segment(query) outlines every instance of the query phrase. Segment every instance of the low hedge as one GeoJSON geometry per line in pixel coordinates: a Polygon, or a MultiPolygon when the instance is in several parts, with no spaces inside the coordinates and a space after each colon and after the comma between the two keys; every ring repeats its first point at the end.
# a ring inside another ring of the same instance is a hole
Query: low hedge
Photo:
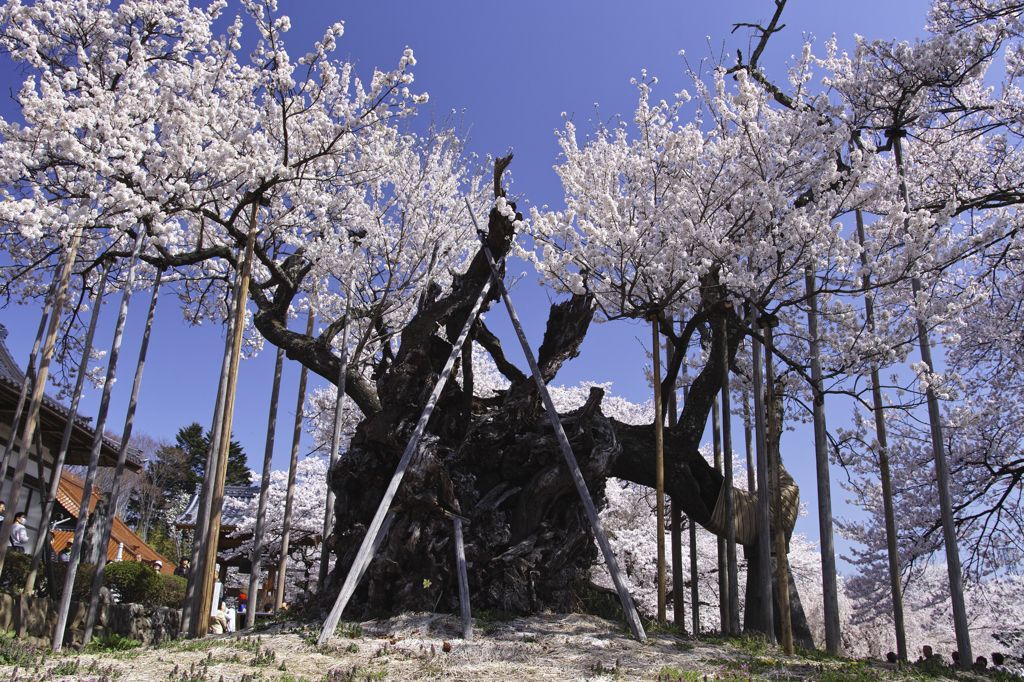
{"type": "Polygon", "coordinates": [[[117,594],[121,603],[131,603],[148,604],[157,601],[164,588],[164,583],[159,575],[149,566],[140,562],[130,561],[119,561],[106,564],[102,583],[117,594]]]}
{"type": "Polygon", "coordinates": [[[163,587],[161,592],[156,601],[158,605],[176,609],[183,608],[186,591],[187,579],[178,576],[162,574],[160,576],[163,582],[163,587]]]}

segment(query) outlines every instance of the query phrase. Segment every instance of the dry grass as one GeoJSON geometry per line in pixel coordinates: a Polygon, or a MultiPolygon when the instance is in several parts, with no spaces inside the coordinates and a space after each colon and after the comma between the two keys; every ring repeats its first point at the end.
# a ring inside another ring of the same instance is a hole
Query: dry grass
{"type": "Polygon", "coordinates": [[[651,635],[647,644],[637,643],[616,623],[589,615],[543,615],[505,620],[482,617],[475,624],[473,640],[460,639],[461,626],[455,616],[412,614],[384,620],[342,625],[328,645],[315,647],[316,629],[294,624],[278,624],[256,636],[223,635],[196,641],[182,640],[162,647],[135,649],[131,658],[114,652],[71,654],[60,659],[50,658],[35,669],[22,667],[16,676],[11,666],[0,666],[0,678],[32,682],[91,680],[98,682],[127,682],[157,680],[189,682],[362,682],[369,680],[559,680],[668,680],[672,682],[750,682],[756,680],[786,680],[814,682],[930,682],[918,673],[897,673],[885,664],[861,664],[825,657],[787,657],[763,643],[709,638],[699,641],[666,634],[651,635]]]}

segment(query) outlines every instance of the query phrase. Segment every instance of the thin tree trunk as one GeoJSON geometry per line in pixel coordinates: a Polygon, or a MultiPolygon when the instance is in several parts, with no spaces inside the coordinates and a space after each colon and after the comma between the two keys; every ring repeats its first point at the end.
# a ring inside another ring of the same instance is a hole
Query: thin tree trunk
{"type": "MultiPolygon", "coordinates": [[[[340,348],[339,367],[333,428],[328,478],[330,482],[330,473],[337,464],[340,454],[341,431],[343,422],[343,406],[345,397],[348,361],[348,341],[350,329],[350,318],[352,289],[346,284],[345,324],[343,328],[340,348]]],[[[327,539],[333,531],[333,516],[335,497],[332,487],[328,482],[325,506],[318,583],[318,593],[323,593],[329,574],[330,550],[326,544],[327,539]]]]}
{"type": "Polygon", "coordinates": [[[660,624],[666,623],[666,585],[665,552],[664,480],[663,439],[660,352],[661,343],[658,326],[658,315],[654,315],[652,321],[653,341],[652,345],[654,380],[654,410],[656,505],[657,535],[657,617],[660,624]]]}
{"type": "MultiPolygon", "coordinates": [[[[77,415],[77,410],[88,369],[94,336],[110,270],[113,263],[113,259],[106,259],[103,268],[96,296],[93,302],[93,308],[83,346],[82,357],[76,377],[76,383],[72,395],[66,423],[60,447],[54,460],[48,497],[43,512],[43,518],[47,520],[51,518],[65,460],[77,415]]],[[[34,589],[38,569],[46,539],[40,534],[36,541],[30,566],[29,574],[26,580],[25,591],[30,594],[34,589]]],[[[56,589],[51,577],[51,588],[53,599],[57,602],[56,589]]]]}
{"type": "MultiPolygon", "coordinates": [[[[955,631],[962,669],[969,670],[973,662],[968,621],[964,600],[961,568],[949,487],[949,477],[942,431],[941,414],[937,398],[930,383],[926,392],[933,451],[937,476],[941,519],[943,530],[955,631]]],[[[898,172],[900,176],[902,197],[906,214],[905,229],[909,231],[910,200],[903,160],[900,130],[892,138],[898,172]]],[[[929,374],[934,375],[934,365],[931,352],[930,336],[922,314],[918,312],[917,319],[918,335],[922,361],[926,364],[929,374]]],[[[916,301],[922,291],[920,279],[916,276],[911,279],[913,295],[916,301]]]]}
{"type": "Polygon", "coordinates": [[[225,345],[221,371],[207,451],[207,457],[194,530],[189,573],[181,622],[182,633],[195,633],[202,578],[199,568],[201,562],[206,555],[206,550],[209,539],[209,524],[211,513],[214,485],[214,477],[218,469],[220,434],[223,418],[227,386],[227,378],[231,361],[231,351],[234,342],[235,312],[241,278],[236,276],[231,292],[225,334],[225,345]]]}
{"type": "Polygon", "coordinates": [[[278,405],[285,352],[281,346],[277,348],[274,377],[272,387],[267,434],[256,523],[248,593],[249,602],[246,606],[245,629],[254,627],[257,608],[257,593],[259,586],[267,505],[269,494],[270,478],[273,458],[278,405]]]}
{"type": "Polygon", "coordinates": [[[729,376],[727,332],[727,319],[723,314],[720,326],[722,334],[722,378],[721,393],[722,413],[721,417],[723,462],[725,475],[724,490],[726,509],[726,548],[728,599],[728,628],[722,628],[732,636],[739,636],[740,629],[738,585],[738,563],[735,530],[734,501],[734,481],[729,376]]]}
{"type": "MultiPolygon", "coordinates": [[[[719,536],[715,538],[717,543],[717,567],[718,571],[720,630],[721,634],[728,635],[730,631],[728,565],[726,539],[719,536]]],[[[722,437],[720,398],[715,398],[712,409],[713,445],[714,464],[717,471],[724,476],[721,435],[722,437]]]]}
{"type": "Polygon", "coordinates": [[[814,273],[808,268],[806,274],[806,287],[809,299],[808,326],[810,341],[811,364],[813,387],[813,419],[815,443],[819,528],[821,547],[823,602],[827,650],[834,655],[840,655],[841,641],[836,566],[833,533],[829,462],[822,379],[822,372],[818,334],[816,282],[814,273]]]}
{"type": "Polygon", "coordinates": [[[224,403],[224,409],[218,448],[217,469],[213,484],[208,535],[203,560],[199,568],[202,581],[196,602],[198,607],[194,616],[195,622],[194,637],[204,637],[209,629],[216,567],[217,548],[219,539],[226,472],[229,455],[238,367],[244,328],[246,304],[257,228],[257,214],[261,199],[253,195],[248,237],[241,269],[241,276],[237,291],[234,311],[235,321],[233,329],[231,354],[224,403]]]}
{"type": "Polygon", "coordinates": [[[62,593],[52,647],[54,651],[60,651],[63,643],[64,632],[70,607],[70,603],[81,552],[97,470],[99,463],[110,400],[116,374],[116,368],[128,310],[128,306],[146,231],[143,224],[139,229],[134,246],[127,277],[124,284],[120,306],[98,413],[94,428],[94,435],[90,457],[83,485],[83,490],[73,543],[67,564],[64,588],[62,593]]]}
{"type": "Polygon", "coordinates": [[[781,457],[777,444],[779,436],[779,423],[777,411],[772,354],[772,329],[773,325],[770,321],[764,328],[766,351],[766,375],[768,410],[768,431],[769,461],[771,469],[771,493],[775,504],[774,533],[776,560],[779,590],[779,600],[783,650],[788,655],[792,655],[794,650],[790,607],[787,544],[782,520],[783,512],[780,475],[781,457]]]}
{"type": "MultiPolygon", "coordinates": [[[[878,367],[876,363],[872,363],[871,377],[872,385],[873,408],[878,446],[879,466],[882,489],[891,595],[898,655],[900,660],[907,662],[908,658],[897,541],[887,443],[887,432],[884,415],[878,367]]],[[[870,276],[866,275],[864,281],[866,323],[870,332],[875,333],[875,324],[873,305],[873,298],[870,294],[870,276]]],[[[867,272],[867,255],[864,249],[865,241],[865,230],[862,210],[857,209],[856,216],[859,242],[861,246],[861,262],[867,272]]]]}
{"type": "Polygon", "coordinates": [[[104,570],[107,560],[107,550],[114,520],[117,513],[117,503],[134,421],[149,342],[151,334],[163,271],[158,269],[153,286],[153,291],[144,330],[131,394],[110,493],[111,499],[106,515],[101,521],[102,525],[99,537],[100,550],[93,582],[88,611],[86,616],[83,646],[89,644],[100,606],[99,602],[104,570]]]}
{"type": "Polygon", "coordinates": [[[768,452],[766,438],[767,432],[763,374],[762,369],[762,345],[757,339],[752,338],[753,390],[757,476],[757,494],[758,508],[757,513],[758,541],[756,550],[758,554],[758,568],[757,582],[762,601],[761,608],[762,622],[759,627],[773,645],[777,640],[774,625],[772,593],[770,499],[768,452]]]}
{"type": "MultiPolygon", "coordinates": [[[[275,611],[279,611],[284,603],[284,594],[286,583],[286,575],[292,518],[296,476],[302,428],[308,371],[307,365],[301,365],[300,378],[293,431],[293,437],[287,483],[285,508],[283,520],[277,582],[275,597],[275,611]]],[[[308,312],[306,335],[311,337],[314,329],[315,314],[311,306],[308,312]]]]}

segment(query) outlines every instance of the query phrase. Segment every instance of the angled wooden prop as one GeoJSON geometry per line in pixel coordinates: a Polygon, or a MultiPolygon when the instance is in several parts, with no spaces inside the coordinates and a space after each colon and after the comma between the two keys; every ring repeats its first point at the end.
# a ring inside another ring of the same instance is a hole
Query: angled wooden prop
{"type": "Polygon", "coordinates": [[[542,377],[533,354],[507,291],[500,277],[492,255],[472,209],[467,199],[467,206],[481,241],[482,248],[492,272],[491,280],[500,291],[538,387],[551,423],[561,446],[566,462],[584,506],[620,598],[621,603],[634,637],[641,642],[647,641],[646,635],[632,599],[624,583],[614,554],[601,524],[587,486],[568,441],[558,415],[542,377]]]}
{"type": "Polygon", "coordinates": [[[344,609],[354,592],[361,577],[371,561],[386,530],[384,522],[402,479],[417,448],[433,410],[473,325],[494,280],[493,275],[482,287],[474,305],[430,396],[375,515],[368,528],[366,534],[339,594],[322,628],[318,641],[318,646],[329,640],[333,635],[344,609]]]}

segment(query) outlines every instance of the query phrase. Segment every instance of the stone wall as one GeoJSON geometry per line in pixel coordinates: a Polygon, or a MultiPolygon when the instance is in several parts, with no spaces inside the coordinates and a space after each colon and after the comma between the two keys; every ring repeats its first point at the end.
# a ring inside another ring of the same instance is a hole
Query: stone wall
{"type": "MultiPolygon", "coordinates": [[[[93,639],[112,634],[141,641],[146,644],[156,644],[177,637],[180,627],[180,610],[151,605],[106,603],[102,605],[98,621],[93,631],[93,639]]],[[[57,620],[57,606],[47,598],[0,593],[0,632],[13,632],[35,646],[47,646],[51,644],[57,620]]],[[[83,640],[83,629],[87,607],[85,603],[71,603],[64,639],[65,644],[80,646],[83,640]]]]}

